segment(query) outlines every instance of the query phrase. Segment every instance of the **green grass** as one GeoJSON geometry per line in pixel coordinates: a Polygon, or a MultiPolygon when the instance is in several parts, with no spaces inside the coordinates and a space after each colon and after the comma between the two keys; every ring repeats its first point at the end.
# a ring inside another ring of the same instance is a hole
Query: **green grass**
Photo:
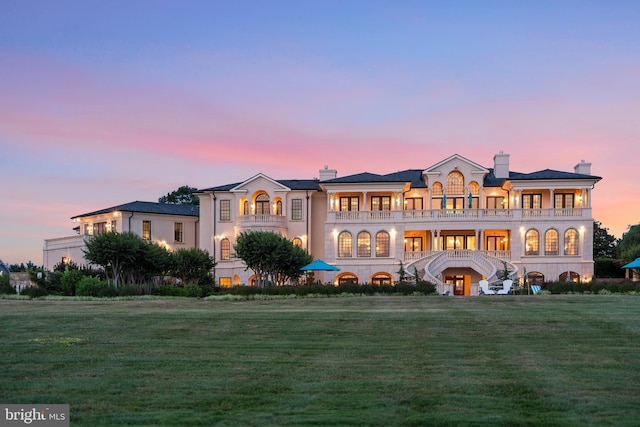
{"type": "Polygon", "coordinates": [[[72,426],[168,425],[183,426],[345,425],[534,426],[633,426],[640,421],[640,298],[633,296],[564,295],[556,296],[447,298],[443,297],[361,297],[271,300],[235,302],[176,299],[117,301],[0,300],[0,403],[70,403],[72,426]]]}

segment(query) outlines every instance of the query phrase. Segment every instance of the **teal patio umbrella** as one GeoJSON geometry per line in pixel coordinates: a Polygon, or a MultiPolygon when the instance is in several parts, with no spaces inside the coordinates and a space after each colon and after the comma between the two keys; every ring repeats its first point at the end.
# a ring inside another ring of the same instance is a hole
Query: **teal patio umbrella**
{"type": "Polygon", "coordinates": [[[307,265],[303,266],[300,270],[305,271],[341,271],[338,267],[331,265],[319,259],[317,259],[307,265]]]}
{"type": "Polygon", "coordinates": [[[636,258],[635,260],[623,266],[622,268],[629,269],[636,268],[640,268],[640,258],[636,258]]]}

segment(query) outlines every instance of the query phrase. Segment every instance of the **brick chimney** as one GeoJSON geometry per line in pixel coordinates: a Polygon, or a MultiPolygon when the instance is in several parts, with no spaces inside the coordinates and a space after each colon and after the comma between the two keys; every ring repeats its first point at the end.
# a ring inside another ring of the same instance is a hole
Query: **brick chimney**
{"type": "Polygon", "coordinates": [[[337,176],[337,170],[333,169],[328,169],[328,165],[325,165],[324,168],[319,171],[319,181],[324,181],[332,179],[335,179],[337,176]]]}
{"type": "Polygon", "coordinates": [[[502,150],[500,150],[499,154],[494,155],[494,174],[496,178],[509,178],[509,154],[504,154],[502,150]]]}
{"type": "Polygon", "coordinates": [[[574,171],[578,174],[591,175],[591,163],[586,163],[585,160],[581,160],[581,162],[576,165],[575,164],[574,171]]]}

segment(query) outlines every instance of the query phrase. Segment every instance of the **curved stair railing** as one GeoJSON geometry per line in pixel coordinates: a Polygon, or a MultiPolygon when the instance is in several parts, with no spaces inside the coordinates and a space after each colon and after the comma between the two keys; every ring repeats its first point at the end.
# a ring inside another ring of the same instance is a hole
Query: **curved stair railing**
{"type": "Polygon", "coordinates": [[[423,272],[422,279],[435,284],[439,293],[445,293],[445,289],[449,286],[444,283],[441,279],[443,271],[450,267],[467,267],[471,265],[476,271],[484,276],[490,283],[501,281],[500,277],[506,266],[508,273],[508,277],[512,279],[517,276],[518,267],[514,264],[507,260],[496,257],[482,251],[468,250],[447,250],[443,251],[434,252],[423,258],[407,264],[407,270],[415,268],[420,272],[423,272]]]}

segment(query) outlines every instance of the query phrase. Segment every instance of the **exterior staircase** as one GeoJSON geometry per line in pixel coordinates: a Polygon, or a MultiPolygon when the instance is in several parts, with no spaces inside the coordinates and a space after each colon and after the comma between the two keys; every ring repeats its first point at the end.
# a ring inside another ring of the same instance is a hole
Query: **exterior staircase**
{"type": "Polygon", "coordinates": [[[439,293],[445,293],[450,286],[444,283],[442,279],[442,272],[448,268],[461,267],[471,268],[483,276],[491,283],[501,281],[501,276],[505,267],[505,263],[509,273],[509,278],[513,279],[517,277],[518,267],[509,261],[494,256],[482,251],[461,249],[459,250],[449,250],[434,252],[425,257],[410,263],[406,265],[407,270],[410,274],[417,269],[422,279],[435,284],[439,293]]]}

